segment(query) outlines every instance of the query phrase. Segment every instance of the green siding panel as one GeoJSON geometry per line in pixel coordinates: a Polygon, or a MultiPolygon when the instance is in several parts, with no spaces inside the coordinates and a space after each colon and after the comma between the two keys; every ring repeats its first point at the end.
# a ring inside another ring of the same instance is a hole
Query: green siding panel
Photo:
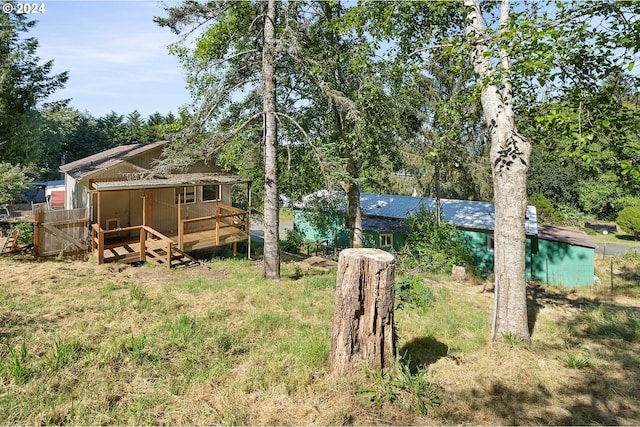
{"type": "Polygon", "coordinates": [[[546,283],[568,287],[592,286],[594,282],[594,262],[595,252],[593,248],[571,245],[567,243],[540,239],[537,239],[537,250],[532,257],[534,279],[546,283]]]}

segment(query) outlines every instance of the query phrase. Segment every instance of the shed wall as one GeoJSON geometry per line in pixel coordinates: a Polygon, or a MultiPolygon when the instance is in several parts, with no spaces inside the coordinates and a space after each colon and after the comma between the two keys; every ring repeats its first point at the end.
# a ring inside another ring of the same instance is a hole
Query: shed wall
{"type": "Polygon", "coordinates": [[[541,239],[537,239],[537,249],[532,258],[534,279],[546,283],[568,287],[592,286],[594,283],[594,263],[595,251],[593,248],[571,245],[567,243],[541,239]]]}

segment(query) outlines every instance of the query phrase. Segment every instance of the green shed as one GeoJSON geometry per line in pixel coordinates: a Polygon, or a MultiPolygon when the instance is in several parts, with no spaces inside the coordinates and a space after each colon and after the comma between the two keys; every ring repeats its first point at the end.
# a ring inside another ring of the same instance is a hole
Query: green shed
{"type": "MultiPolygon", "coordinates": [[[[526,279],[569,287],[594,285],[594,253],[595,245],[587,235],[579,231],[537,224],[536,207],[528,206],[525,225],[526,243],[526,279]]],[[[429,198],[361,193],[361,204],[364,246],[398,251],[404,246],[408,229],[405,220],[412,212],[416,212],[421,208],[434,209],[436,200],[429,198]]],[[[493,246],[494,204],[487,202],[441,199],[442,217],[461,231],[463,239],[473,255],[477,271],[485,277],[493,273],[493,246]]],[[[331,207],[319,217],[308,210],[304,201],[294,209],[294,227],[307,240],[324,240],[327,244],[346,249],[350,243],[346,223],[344,199],[331,194],[332,200],[331,207]]],[[[316,200],[329,197],[327,192],[310,195],[306,200],[316,200]]]]}
{"type": "Polygon", "coordinates": [[[534,280],[546,283],[569,287],[592,286],[594,282],[594,276],[595,272],[594,265],[596,245],[586,233],[576,230],[539,224],[537,237],[532,248],[531,267],[534,280]]]}

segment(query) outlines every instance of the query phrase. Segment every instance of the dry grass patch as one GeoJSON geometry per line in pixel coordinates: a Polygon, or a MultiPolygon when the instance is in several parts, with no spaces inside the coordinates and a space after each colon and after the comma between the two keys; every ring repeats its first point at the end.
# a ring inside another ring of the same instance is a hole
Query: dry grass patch
{"type": "Polygon", "coordinates": [[[539,424],[640,424],[640,325],[637,300],[627,293],[622,301],[593,290],[566,291],[532,286],[530,296],[533,337],[531,345],[492,344],[488,340],[493,294],[482,291],[482,284],[457,284],[441,278],[416,280],[430,301],[422,306],[406,305],[396,312],[399,336],[398,348],[403,360],[392,374],[358,372],[351,376],[335,378],[328,372],[329,332],[334,303],[335,272],[310,271],[301,277],[295,263],[284,263],[281,282],[263,281],[260,264],[236,260],[211,262],[204,268],[171,271],[147,266],[96,265],[95,260],[27,262],[0,258],[0,275],[4,278],[0,293],[0,417],[4,424],[163,424],[186,425],[224,424],[239,425],[465,424],[484,425],[539,424]],[[422,416],[418,398],[425,404],[422,416]]]}

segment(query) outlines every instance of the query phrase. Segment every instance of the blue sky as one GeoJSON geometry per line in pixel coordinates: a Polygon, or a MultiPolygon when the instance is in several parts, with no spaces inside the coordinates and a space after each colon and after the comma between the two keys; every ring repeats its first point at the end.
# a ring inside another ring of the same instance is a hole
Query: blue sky
{"type": "MultiPolygon", "coordinates": [[[[49,100],[71,98],[70,106],[99,118],[113,111],[124,116],[136,109],[145,117],[157,111],[164,115],[170,112],[177,113],[179,108],[190,102],[184,74],[176,58],[168,54],[167,46],[178,38],[170,30],[157,26],[153,21],[153,16],[165,16],[162,4],[156,1],[136,0],[121,1],[107,0],[98,1],[90,0],[43,0],[46,13],[28,16],[38,22],[27,35],[38,38],[40,44],[38,55],[42,61],[54,59],[54,73],[69,71],[70,76],[65,88],[56,92],[49,100]]],[[[170,5],[178,2],[164,2],[170,5]]]]}

